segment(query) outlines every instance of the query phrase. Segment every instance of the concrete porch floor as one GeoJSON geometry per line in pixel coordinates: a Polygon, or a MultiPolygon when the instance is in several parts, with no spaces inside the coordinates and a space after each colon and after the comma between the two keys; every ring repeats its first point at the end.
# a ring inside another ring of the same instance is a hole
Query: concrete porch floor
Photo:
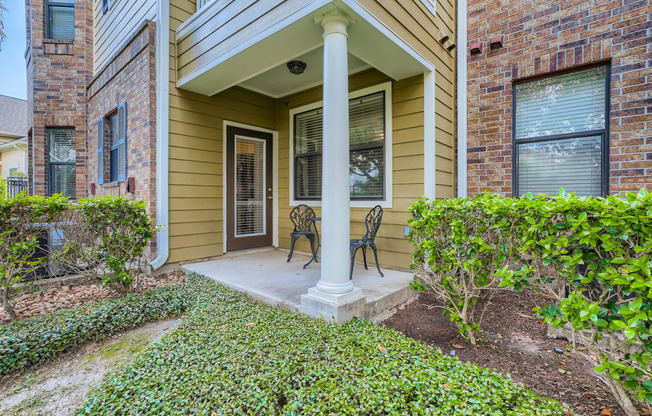
{"type": "MultiPolygon", "coordinates": [[[[301,295],[306,295],[309,288],[315,287],[320,277],[320,263],[313,263],[305,269],[301,267],[311,259],[307,254],[295,252],[290,263],[286,262],[288,251],[281,249],[262,249],[241,251],[230,253],[219,259],[203,262],[182,265],[183,272],[201,274],[229,287],[247,294],[253,298],[297,312],[301,310],[301,295]]],[[[411,273],[382,268],[385,277],[380,277],[374,265],[369,264],[369,270],[365,270],[363,265],[356,263],[353,275],[353,284],[360,289],[365,301],[364,307],[354,315],[371,320],[381,320],[393,308],[416,296],[416,292],[410,288],[409,284],[413,277],[411,273]]]]}

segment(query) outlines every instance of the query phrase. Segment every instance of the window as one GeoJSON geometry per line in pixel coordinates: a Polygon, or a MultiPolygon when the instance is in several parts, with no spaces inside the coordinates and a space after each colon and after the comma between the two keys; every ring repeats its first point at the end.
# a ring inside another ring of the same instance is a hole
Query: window
{"type": "Polygon", "coordinates": [[[74,12],[74,0],[46,0],[46,7],[47,22],[46,27],[46,37],[49,39],[70,41],[74,40],[74,29],[75,25],[74,12]]]}
{"type": "Polygon", "coordinates": [[[527,193],[557,195],[562,186],[567,192],[574,192],[582,196],[605,196],[608,192],[608,144],[608,115],[609,67],[604,65],[516,84],[514,90],[514,196],[520,196],[527,193]]]}
{"type": "Polygon", "coordinates": [[[108,116],[99,120],[97,124],[98,126],[98,184],[104,184],[106,178],[111,182],[121,182],[126,180],[127,164],[127,150],[126,146],[127,132],[127,106],[124,102],[115,112],[108,116]],[[106,153],[108,153],[108,172],[107,169],[107,157],[106,153]]]}
{"type": "MultiPolygon", "coordinates": [[[[391,201],[391,182],[388,178],[388,172],[391,172],[391,158],[387,151],[390,147],[389,134],[391,127],[389,102],[391,102],[391,83],[381,85],[350,94],[349,109],[350,149],[349,176],[350,196],[355,205],[355,201],[391,201]]],[[[317,201],[321,200],[322,170],[322,138],[323,109],[321,103],[291,111],[293,138],[292,160],[293,164],[293,201],[317,201]]]]}
{"type": "Polygon", "coordinates": [[[75,165],[76,159],[76,146],[74,129],[68,128],[51,128],[47,130],[48,144],[48,177],[49,194],[59,194],[71,198],[76,198],[75,185],[76,181],[75,177],[76,171],[75,165]]]}
{"type": "Polygon", "coordinates": [[[8,168],[9,177],[15,177],[19,175],[19,165],[15,164],[14,165],[10,165],[8,168]]]}

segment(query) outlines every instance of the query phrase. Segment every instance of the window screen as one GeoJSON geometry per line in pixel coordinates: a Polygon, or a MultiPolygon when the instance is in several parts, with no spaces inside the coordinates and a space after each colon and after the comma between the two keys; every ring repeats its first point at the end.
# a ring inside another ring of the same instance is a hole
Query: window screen
{"type": "MultiPolygon", "coordinates": [[[[376,93],[349,100],[349,132],[350,147],[349,182],[351,199],[363,200],[367,199],[380,200],[384,199],[385,162],[385,92],[376,93]]],[[[319,200],[321,196],[322,168],[323,118],[323,109],[319,108],[294,115],[294,191],[296,200],[319,200]]]]}
{"type": "Polygon", "coordinates": [[[75,136],[74,129],[64,129],[54,128],[48,130],[48,155],[49,177],[49,194],[59,194],[71,198],[75,198],[75,175],[76,171],[75,167],[76,157],[75,136]]]}
{"type": "Polygon", "coordinates": [[[74,28],[75,24],[74,13],[74,0],[47,0],[47,32],[46,34],[49,39],[60,40],[66,40],[70,41],[74,40],[74,28]]]}
{"type": "Polygon", "coordinates": [[[527,193],[557,195],[562,186],[567,192],[573,192],[583,196],[600,196],[604,194],[606,171],[603,155],[606,138],[607,100],[606,80],[608,69],[605,65],[527,82],[515,85],[515,126],[514,131],[516,156],[515,161],[516,195],[520,196],[527,193]]]}

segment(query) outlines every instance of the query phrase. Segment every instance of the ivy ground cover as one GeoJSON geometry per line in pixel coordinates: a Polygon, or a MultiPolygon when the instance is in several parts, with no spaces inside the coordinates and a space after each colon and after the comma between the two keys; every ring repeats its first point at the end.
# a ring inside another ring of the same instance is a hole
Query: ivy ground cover
{"type": "Polygon", "coordinates": [[[246,297],[200,277],[190,276],[187,283],[201,287],[193,305],[186,314],[184,323],[174,332],[136,357],[132,363],[109,377],[88,398],[77,415],[230,415],[235,414],[270,415],[382,415],[422,414],[443,415],[565,415],[567,409],[555,401],[540,398],[517,384],[478,366],[464,363],[389,329],[359,320],[340,326],[250,301],[246,297]]]}

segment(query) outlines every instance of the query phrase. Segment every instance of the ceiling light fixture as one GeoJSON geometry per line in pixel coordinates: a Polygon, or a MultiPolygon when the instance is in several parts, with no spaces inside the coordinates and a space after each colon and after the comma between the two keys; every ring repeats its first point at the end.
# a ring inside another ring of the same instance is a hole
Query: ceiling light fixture
{"type": "Polygon", "coordinates": [[[295,75],[299,75],[303,73],[307,66],[305,62],[300,61],[296,60],[294,60],[287,63],[287,66],[290,72],[291,73],[295,75]]]}

